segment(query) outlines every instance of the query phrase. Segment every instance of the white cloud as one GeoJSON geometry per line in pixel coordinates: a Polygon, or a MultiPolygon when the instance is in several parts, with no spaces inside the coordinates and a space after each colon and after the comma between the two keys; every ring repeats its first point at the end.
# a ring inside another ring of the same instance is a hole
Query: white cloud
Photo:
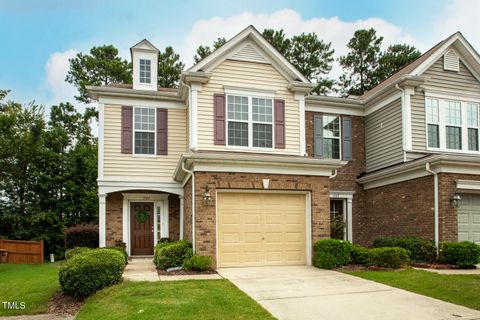
{"type": "MultiPolygon", "coordinates": [[[[342,20],[338,17],[325,18],[319,17],[304,20],[295,10],[285,9],[268,14],[256,14],[249,12],[244,12],[240,14],[228,17],[215,17],[210,19],[197,21],[192,27],[183,44],[179,45],[179,51],[187,67],[191,66],[193,62],[192,56],[199,45],[210,45],[219,37],[231,38],[249,25],[254,25],[260,32],[265,28],[284,29],[285,33],[290,36],[304,32],[316,32],[320,38],[327,42],[332,42],[336,57],[343,55],[347,52],[346,44],[357,29],[374,27],[378,34],[384,37],[384,46],[394,43],[406,43],[414,45],[422,50],[426,49],[423,43],[411,35],[406,33],[402,28],[380,18],[371,18],[350,22],[342,20]]],[[[331,75],[336,77],[342,72],[336,62],[331,75]]]]}
{"type": "Polygon", "coordinates": [[[71,84],[65,81],[66,76],[69,68],[69,59],[74,57],[77,53],[73,48],[65,51],[51,54],[45,66],[46,75],[45,84],[46,88],[51,95],[51,99],[47,105],[56,104],[60,102],[73,102],[76,91],[75,87],[71,84]]]}

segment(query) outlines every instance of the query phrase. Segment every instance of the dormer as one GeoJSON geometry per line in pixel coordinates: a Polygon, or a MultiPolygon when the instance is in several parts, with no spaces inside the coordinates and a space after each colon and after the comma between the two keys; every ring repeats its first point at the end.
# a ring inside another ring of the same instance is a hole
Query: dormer
{"type": "Polygon", "coordinates": [[[147,40],[145,39],[130,48],[133,67],[133,90],[146,90],[157,91],[157,82],[158,72],[157,74],[159,50],[147,40]]]}

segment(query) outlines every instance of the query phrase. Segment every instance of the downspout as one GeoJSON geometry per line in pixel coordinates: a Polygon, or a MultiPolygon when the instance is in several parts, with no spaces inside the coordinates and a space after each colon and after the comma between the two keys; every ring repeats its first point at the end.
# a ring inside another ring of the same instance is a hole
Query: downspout
{"type": "Polygon", "coordinates": [[[333,179],[337,176],[338,172],[338,171],[336,168],[333,173],[329,178],[329,179],[333,179]]]}
{"type": "Polygon", "coordinates": [[[429,161],[426,164],[426,171],[433,175],[434,179],[434,238],[436,249],[437,257],[438,259],[439,253],[439,202],[438,181],[438,175],[435,171],[431,170],[429,161]]]}
{"type": "Polygon", "coordinates": [[[192,180],[192,186],[191,190],[192,196],[191,194],[192,202],[192,242],[193,252],[195,252],[195,177],[194,172],[189,170],[185,168],[185,163],[186,162],[182,161],[182,170],[187,173],[192,180]]]}

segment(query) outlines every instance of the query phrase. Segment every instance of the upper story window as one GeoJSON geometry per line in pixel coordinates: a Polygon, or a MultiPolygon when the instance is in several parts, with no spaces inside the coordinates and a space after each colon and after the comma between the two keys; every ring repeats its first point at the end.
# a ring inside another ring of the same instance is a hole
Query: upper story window
{"type": "Polygon", "coordinates": [[[432,98],[426,98],[425,104],[427,128],[427,148],[449,151],[479,151],[479,105],[475,103],[451,100],[432,98]]]}
{"type": "Polygon", "coordinates": [[[315,116],[314,123],[314,152],[316,157],[327,159],[340,159],[341,154],[340,153],[340,134],[341,130],[340,125],[340,117],[337,115],[325,115],[321,115],[315,116]]]}
{"type": "Polygon", "coordinates": [[[141,83],[145,83],[150,84],[151,82],[151,60],[147,59],[140,59],[139,62],[139,71],[140,73],[139,78],[139,82],[141,83]]]}
{"type": "Polygon", "coordinates": [[[136,154],[155,155],[155,108],[134,107],[134,153],[136,154]]]}
{"type": "Polygon", "coordinates": [[[227,95],[227,140],[229,146],[263,148],[273,148],[273,100],[269,98],[263,98],[235,95],[227,95]]]}

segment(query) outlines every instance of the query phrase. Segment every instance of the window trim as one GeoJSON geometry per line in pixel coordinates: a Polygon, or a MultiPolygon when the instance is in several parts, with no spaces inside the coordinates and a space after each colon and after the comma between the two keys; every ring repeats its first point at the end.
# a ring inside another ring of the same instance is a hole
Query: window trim
{"type": "Polygon", "coordinates": [[[135,157],[146,157],[153,158],[157,157],[157,117],[156,112],[157,114],[157,108],[153,107],[137,106],[133,106],[132,129],[132,156],[135,157]],[[153,130],[154,136],[154,153],[152,154],[148,154],[136,153],[135,142],[135,133],[138,132],[151,132],[153,131],[139,130],[135,129],[135,110],[137,109],[153,109],[154,111],[154,132],[153,130]]]}
{"type": "Polygon", "coordinates": [[[245,91],[241,90],[225,90],[225,130],[226,138],[225,145],[226,149],[238,150],[259,151],[275,151],[275,123],[274,125],[275,117],[275,101],[274,96],[268,93],[250,92],[245,91]],[[236,96],[247,97],[248,101],[248,120],[230,120],[228,116],[228,96],[236,96]],[[235,122],[248,123],[248,146],[238,146],[229,144],[229,138],[228,125],[230,121],[235,122]],[[264,147],[253,147],[253,123],[258,124],[270,124],[272,127],[272,148],[264,147]],[[271,100],[272,104],[272,122],[253,121],[253,104],[252,102],[253,98],[264,99],[271,100]]]}
{"type": "MultiPolygon", "coordinates": [[[[327,158],[323,155],[324,153],[322,152],[322,156],[320,157],[315,156],[315,150],[313,150],[313,157],[318,159],[337,160],[342,160],[343,158],[343,118],[341,114],[327,113],[321,113],[319,114],[315,114],[314,117],[322,117],[322,126],[323,124],[323,117],[326,116],[334,116],[339,118],[339,137],[338,135],[339,143],[339,157],[338,159],[332,158],[327,158]]],[[[313,137],[314,141],[313,146],[315,146],[315,120],[313,126],[313,137]]],[[[337,137],[326,137],[328,139],[337,139],[337,137]]],[[[326,138],[323,136],[323,130],[322,133],[322,140],[326,138]]]]}
{"type": "Polygon", "coordinates": [[[462,154],[480,154],[480,100],[472,99],[463,97],[431,94],[426,93],[424,98],[425,134],[425,146],[427,151],[462,154]],[[431,99],[438,100],[438,114],[439,118],[437,123],[439,127],[439,148],[429,147],[428,142],[428,124],[435,124],[427,121],[427,112],[426,107],[427,99],[431,99]],[[478,116],[479,132],[478,136],[479,138],[479,151],[468,150],[468,128],[475,128],[467,125],[467,104],[476,104],[478,116]],[[457,127],[461,128],[461,149],[447,149],[446,126],[457,127]],[[447,123],[446,118],[446,107],[448,102],[456,102],[460,103],[460,107],[461,125],[452,125],[447,123]]]}
{"type": "Polygon", "coordinates": [[[138,61],[139,70],[137,71],[139,72],[138,77],[139,84],[144,85],[151,85],[152,83],[152,64],[153,64],[151,59],[147,58],[144,58],[140,57],[138,61]],[[149,76],[150,82],[142,82],[142,78],[141,74],[142,70],[141,69],[142,64],[142,60],[151,62],[150,63],[150,67],[149,76]]]}

